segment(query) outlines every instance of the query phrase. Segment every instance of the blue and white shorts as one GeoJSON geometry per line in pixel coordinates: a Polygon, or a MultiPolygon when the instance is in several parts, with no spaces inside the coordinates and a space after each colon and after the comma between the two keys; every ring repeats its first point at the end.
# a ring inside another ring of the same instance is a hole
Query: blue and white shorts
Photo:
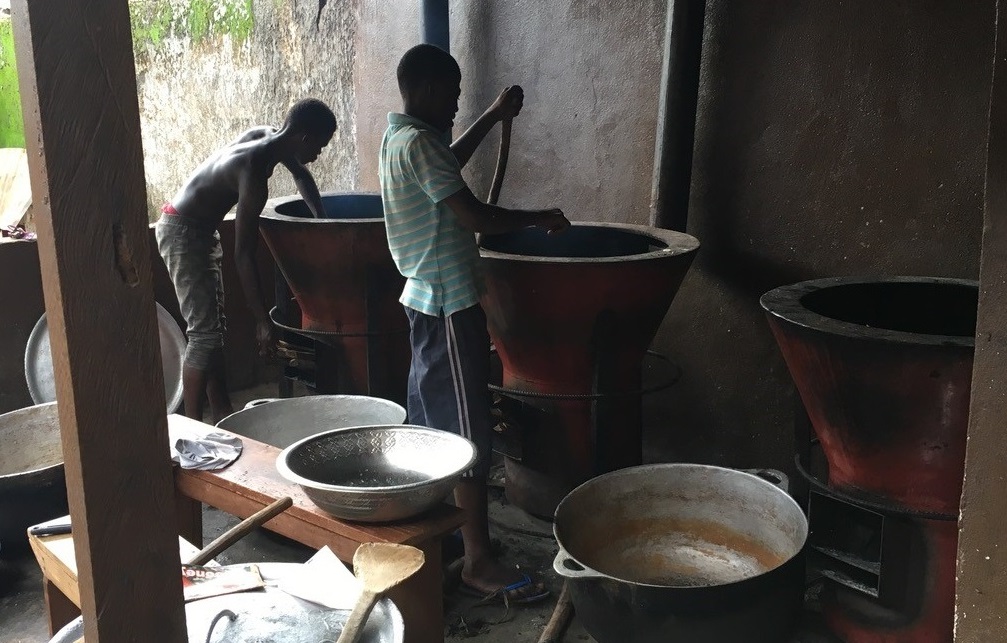
{"type": "Polygon", "coordinates": [[[447,316],[433,317],[405,307],[411,328],[410,336],[412,355],[408,384],[407,410],[409,423],[452,432],[471,440],[478,450],[479,460],[466,477],[484,477],[488,474],[491,458],[492,435],[491,400],[488,388],[490,372],[490,343],[484,310],[478,304],[447,316]]]}

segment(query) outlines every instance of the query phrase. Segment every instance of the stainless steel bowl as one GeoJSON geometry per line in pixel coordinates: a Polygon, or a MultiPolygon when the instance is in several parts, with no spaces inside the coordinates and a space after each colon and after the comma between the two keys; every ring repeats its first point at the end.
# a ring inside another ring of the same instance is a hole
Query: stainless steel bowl
{"type": "Polygon", "coordinates": [[[276,467],[283,477],[301,486],[310,499],[322,509],[340,519],[362,522],[389,522],[413,517],[440,503],[453,489],[464,472],[472,467],[477,458],[476,448],[469,440],[448,432],[413,425],[385,425],[332,430],[299,441],[283,450],[278,457],[276,467]]]}

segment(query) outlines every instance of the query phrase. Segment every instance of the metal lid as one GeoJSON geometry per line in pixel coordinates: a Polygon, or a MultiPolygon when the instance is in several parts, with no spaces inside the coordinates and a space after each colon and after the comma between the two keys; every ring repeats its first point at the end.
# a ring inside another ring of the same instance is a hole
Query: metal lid
{"type": "MultiPolygon", "coordinates": [[[[49,333],[46,315],[43,313],[30,334],[25,350],[25,376],[30,396],[35,404],[42,404],[56,401],[55,383],[49,333]]],[[[156,304],[160,343],[167,409],[169,413],[174,412],[182,403],[182,364],[186,346],[186,340],[180,328],[170,313],[159,304],[156,304]]]]}

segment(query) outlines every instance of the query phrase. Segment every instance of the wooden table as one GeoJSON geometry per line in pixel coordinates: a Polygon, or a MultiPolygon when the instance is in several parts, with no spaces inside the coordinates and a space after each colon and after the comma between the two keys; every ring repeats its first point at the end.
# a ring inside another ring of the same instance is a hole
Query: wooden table
{"type": "MultiPolygon", "coordinates": [[[[433,509],[414,521],[379,526],[345,522],[332,517],[313,504],[300,488],[282,478],[274,467],[279,449],[243,436],[243,453],[234,464],[220,471],[200,471],[177,468],[175,472],[176,508],[180,535],[197,546],[202,546],[202,502],[244,519],[282,496],[290,496],[294,502],[292,507],[264,525],[268,529],[314,548],[329,547],[343,562],[350,564],[358,545],[368,542],[388,542],[412,545],[422,550],[426,558],[423,568],[411,579],[389,594],[404,617],[406,643],[443,643],[443,612],[441,540],[464,523],[462,510],[445,504],[433,509]]],[[[170,415],[169,426],[208,429],[205,425],[179,415],[170,415]]]]}

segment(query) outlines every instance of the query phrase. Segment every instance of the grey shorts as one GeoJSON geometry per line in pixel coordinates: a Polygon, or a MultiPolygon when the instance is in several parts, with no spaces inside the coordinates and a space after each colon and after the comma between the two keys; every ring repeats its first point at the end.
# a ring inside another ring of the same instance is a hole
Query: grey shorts
{"type": "Polygon", "coordinates": [[[175,289],[181,312],[187,324],[187,346],[184,363],[188,367],[205,370],[209,367],[214,353],[222,348],[226,325],[221,265],[222,253],[219,234],[215,228],[210,228],[181,215],[163,214],[154,228],[158,249],[175,289]]]}
{"type": "Polygon", "coordinates": [[[447,316],[432,317],[406,307],[411,329],[412,359],[408,382],[407,410],[409,423],[452,432],[471,440],[478,450],[479,459],[472,471],[466,472],[465,477],[487,476],[490,467],[492,440],[491,398],[488,389],[490,370],[490,341],[486,325],[486,318],[481,306],[477,305],[447,316]]]}

